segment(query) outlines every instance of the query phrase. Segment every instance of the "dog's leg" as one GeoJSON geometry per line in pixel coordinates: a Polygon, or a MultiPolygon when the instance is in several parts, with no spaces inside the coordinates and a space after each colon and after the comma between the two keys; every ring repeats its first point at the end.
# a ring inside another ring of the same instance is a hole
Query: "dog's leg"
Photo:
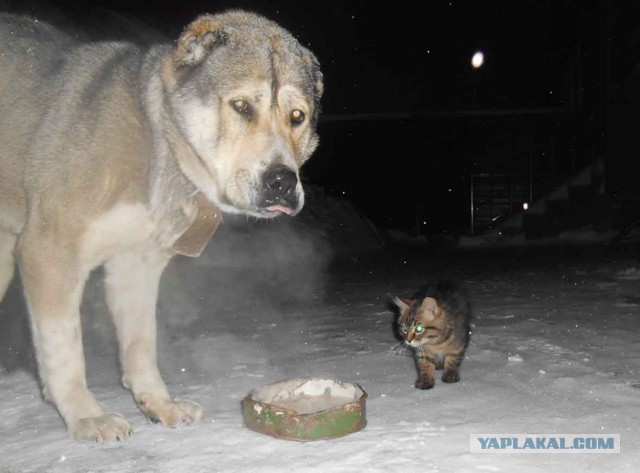
{"type": "Polygon", "coordinates": [[[13,277],[14,271],[14,252],[16,241],[16,237],[14,234],[0,230],[0,302],[2,301],[9,285],[13,277]]]}
{"type": "Polygon", "coordinates": [[[89,272],[78,261],[77,252],[71,243],[55,237],[45,228],[35,225],[21,235],[17,249],[17,257],[29,310],[32,330],[44,396],[54,404],[63,418],[72,437],[79,441],[102,441],[119,440],[131,435],[130,426],[119,414],[105,413],[88,389],[86,382],[79,307],[83,288],[89,272]]]}
{"type": "Polygon", "coordinates": [[[124,386],[131,390],[137,403],[143,412],[153,421],[158,421],[169,427],[194,423],[203,417],[203,408],[193,402],[172,400],[158,370],[156,352],[156,308],[159,282],[163,270],[171,256],[168,252],[158,250],[144,253],[127,253],[114,257],[105,264],[107,301],[113,316],[119,340],[124,386]]]}

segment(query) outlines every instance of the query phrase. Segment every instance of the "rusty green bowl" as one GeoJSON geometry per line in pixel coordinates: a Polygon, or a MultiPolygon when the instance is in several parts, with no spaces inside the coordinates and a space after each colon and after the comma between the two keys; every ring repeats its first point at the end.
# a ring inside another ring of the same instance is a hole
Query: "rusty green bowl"
{"type": "Polygon", "coordinates": [[[311,441],[341,437],[359,431],[366,426],[366,393],[359,385],[326,378],[310,377],[308,378],[293,378],[256,388],[243,399],[242,406],[245,425],[252,430],[283,439],[301,441],[311,441]]]}

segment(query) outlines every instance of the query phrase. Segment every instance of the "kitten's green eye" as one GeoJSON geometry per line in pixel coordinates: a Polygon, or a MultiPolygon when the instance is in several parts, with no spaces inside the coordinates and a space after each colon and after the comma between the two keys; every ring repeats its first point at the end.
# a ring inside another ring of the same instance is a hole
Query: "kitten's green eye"
{"type": "Polygon", "coordinates": [[[425,330],[424,329],[423,325],[420,324],[415,327],[415,332],[417,333],[421,333],[425,330]]]}
{"type": "Polygon", "coordinates": [[[408,332],[408,328],[406,324],[402,324],[401,327],[401,331],[406,334],[408,332]]]}

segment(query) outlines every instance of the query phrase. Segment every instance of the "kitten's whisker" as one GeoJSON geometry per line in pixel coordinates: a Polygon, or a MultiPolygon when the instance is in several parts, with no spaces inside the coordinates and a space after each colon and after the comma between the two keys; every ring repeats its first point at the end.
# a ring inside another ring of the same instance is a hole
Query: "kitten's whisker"
{"type": "Polygon", "coordinates": [[[390,351],[393,355],[402,356],[408,356],[408,347],[405,341],[403,341],[392,347],[390,351]]]}

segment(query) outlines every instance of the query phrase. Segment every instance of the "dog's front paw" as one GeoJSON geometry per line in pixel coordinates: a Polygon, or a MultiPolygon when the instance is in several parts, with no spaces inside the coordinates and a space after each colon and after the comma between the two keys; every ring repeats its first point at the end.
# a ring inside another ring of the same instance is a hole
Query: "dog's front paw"
{"type": "Polygon", "coordinates": [[[106,442],[115,440],[120,441],[130,437],[133,433],[129,423],[120,415],[116,413],[108,413],[101,416],[81,419],[69,426],[69,433],[76,441],[85,442],[106,442]]]}
{"type": "Polygon", "coordinates": [[[198,404],[190,401],[170,400],[154,400],[143,394],[137,397],[138,404],[147,417],[154,423],[161,423],[166,426],[171,428],[180,426],[184,426],[194,424],[200,421],[204,415],[204,409],[198,404]]]}
{"type": "Polygon", "coordinates": [[[429,376],[419,376],[416,381],[414,386],[418,389],[425,390],[432,389],[434,386],[435,382],[433,378],[429,376]]]}
{"type": "Polygon", "coordinates": [[[445,383],[455,383],[459,381],[460,379],[459,373],[456,371],[449,371],[444,373],[442,377],[442,381],[445,383]]]}

